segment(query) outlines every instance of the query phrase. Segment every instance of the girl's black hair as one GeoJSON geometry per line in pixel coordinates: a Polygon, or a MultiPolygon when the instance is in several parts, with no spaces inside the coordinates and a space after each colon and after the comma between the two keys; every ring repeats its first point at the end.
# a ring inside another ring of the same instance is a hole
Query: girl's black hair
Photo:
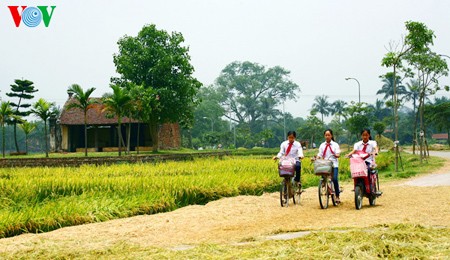
{"type": "Polygon", "coordinates": [[[293,135],[296,139],[296,131],[290,131],[287,133],[287,137],[291,135],[293,135]]]}
{"type": "Polygon", "coordinates": [[[330,129],[326,129],[324,132],[324,136],[327,131],[330,132],[331,136],[332,136],[331,140],[334,141],[335,141],[334,138],[333,131],[330,129]]]}
{"type": "Polygon", "coordinates": [[[361,131],[361,135],[365,132],[367,132],[369,135],[369,140],[372,140],[370,129],[366,128],[365,128],[361,131]]]}

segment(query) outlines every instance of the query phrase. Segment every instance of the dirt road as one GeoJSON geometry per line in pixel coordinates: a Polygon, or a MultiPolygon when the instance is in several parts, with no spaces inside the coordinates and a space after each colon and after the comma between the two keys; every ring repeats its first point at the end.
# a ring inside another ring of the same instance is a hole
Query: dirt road
{"type": "MultiPolygon", "coordinates": [[[[406,181],[398,182],[381,183],[384,194],[377,201],[377,205],[371,208],[365,198],[362,210],[355,210],[351,183],[343,183],[344,192],[341,196],[342,205],[324,210],[320,209],[317,197],[317,187],[309,188],[303,195],[301,205],[282,209],[279,204],[279,194],[273,193],[260,196],[243,196],[221,199],[202,206],[198,205],[190,206],[168,213],[139,216],[99,223],[70,227],[42,234],[28,234],[0,240],[0,252],[11,252],[32,250],[40,248],[50,248],[70,253],[82,250],[105,249],[125,242],[138,245],[171,248],[202,243],[233,243],[263,238],[269,235],[286,232],[320,230],[351,227],[368,227],[381,224],[400,223],[418,224],[428,226],[450,226],[450,189],[447,185],[434,187],[405,185],[406,181]]],[[[450,160],[447,160],[445,167],[438,172],[450,173],[450,160]]],[[[420,177],[412,181],[417,181],[420,177]]]]}
{"type": "MultiPolygon", "coordinates": [[[[416,178],[406,182],[405,184],[411,186],[419,186],[423,187],[430,186],[450,186],[450,170],[445,168],[441,169],[436,173],[425,176],[416,178]]],[[[450,161],[450,152],[438,151],[430,151],[430,155],[445,158],[450,161]]]]}

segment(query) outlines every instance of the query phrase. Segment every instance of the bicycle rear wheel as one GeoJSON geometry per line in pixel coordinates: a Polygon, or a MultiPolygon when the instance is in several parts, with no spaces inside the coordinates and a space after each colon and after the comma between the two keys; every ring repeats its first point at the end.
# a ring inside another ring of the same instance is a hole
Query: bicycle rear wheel
{"type": "Polygon", "coordinates": [[[289,199],[289,193],[288,186],[285,180],[284,179],[281,183],[280,188],[280,203],[282,207],[288,207],[289,199]]]}
{"type": "Polygon", "coordinates": [[[301,194],[302,192],[299,186],[297,185],[295,185],[295,181],[292,185],[293,193],[294,197],[293,198],[294,204],[295,204],[299,205],[301,200],[301,194]]]}
{"type": "Polygon", "coordinates": [[[371,206],[375,206],[376,204],[376,193],[378,192],[377,185],[377,177],[375,173],[373,173],[371,177],[371,193],[369,197],[369,203],[371,206]]]}
{"type": "Polygon", "coordinates": [[[327,183],[325,178],[321,178],[319,182],[318,188],[319,202],[322,209],[324,209],[328,208],[329,199],[328,192],[327,183]]]}

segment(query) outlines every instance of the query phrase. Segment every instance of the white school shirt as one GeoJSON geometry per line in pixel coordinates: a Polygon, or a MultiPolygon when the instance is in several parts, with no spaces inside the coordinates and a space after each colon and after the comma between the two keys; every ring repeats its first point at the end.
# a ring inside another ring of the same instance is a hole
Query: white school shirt
{"type": "Polygon", "coordinates": [[[326,148],[327,142],[324,142],[319,146],[319,150],[317,156],[323,158],[323,159],[327,159],[333,162],[333,167],[336,168],[338,167],[338,159],[335,157],[331,155],[339,154],[341,153],[340,149],[339,144],[331,140],[330,142],[330,146],[327,150],[325,154],[325,156],[323,156],[323,152],[324,152],[326,148]]]}
{"type": "MultiPolygon", "coordinates": [[[[370,154],[375,151],[375,149],[377,146],[377,142],[373,140],[368,140],[367,145],[365,152],[370,154]]],[[[354,150],[361,151],[363,150],[364,146],[363,141],[360,141],[354,144],[354,150]]],[[[371,155],[364,161],[371,163],[375,162],[374,161],[374,159],[372,155],[371,155]]]]}
{"type": "MultiPolygon", "coordinates": [[[[303,150],[300,143],[298,141],[294,141],[294,142],[288,155],[286,156],[292,158],[293,158],[297,161],[299,161],[299,157],[304,157],[303,152],[303,150]]],[[[289,141],[287,140],[280,144],[280,150],[278,154],[277,153],[277,158],[280,158],[285,155],[287,149],[289,144],[289,141]]]]}

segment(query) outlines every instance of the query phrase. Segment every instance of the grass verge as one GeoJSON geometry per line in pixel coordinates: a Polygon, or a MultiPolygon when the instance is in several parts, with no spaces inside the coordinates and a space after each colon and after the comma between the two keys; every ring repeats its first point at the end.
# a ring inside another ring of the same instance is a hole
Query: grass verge
{"type": "Polygon", "coordinates": [[[351,229],[327,231],[314,231],[308,235],[297,239],[276,241],[257,238],[253,241],[237,244],[206,244],[172,248],[143,247],[123,241],[100,249],[81,250],[60,245],[48,247],[43,246],[31,251],[16,251],[13,255],[8,253],[0,254],[0,258],[11,259],[70,259],[74,258],[93,259],[215,259],[378,259],[382,258],[395,259],[401,258],[412,259],[446,259],[450,254],[450,228],[425,227],[417,225],[392,224],[387,226],[381,225],[366,229],[351,229]]]}

